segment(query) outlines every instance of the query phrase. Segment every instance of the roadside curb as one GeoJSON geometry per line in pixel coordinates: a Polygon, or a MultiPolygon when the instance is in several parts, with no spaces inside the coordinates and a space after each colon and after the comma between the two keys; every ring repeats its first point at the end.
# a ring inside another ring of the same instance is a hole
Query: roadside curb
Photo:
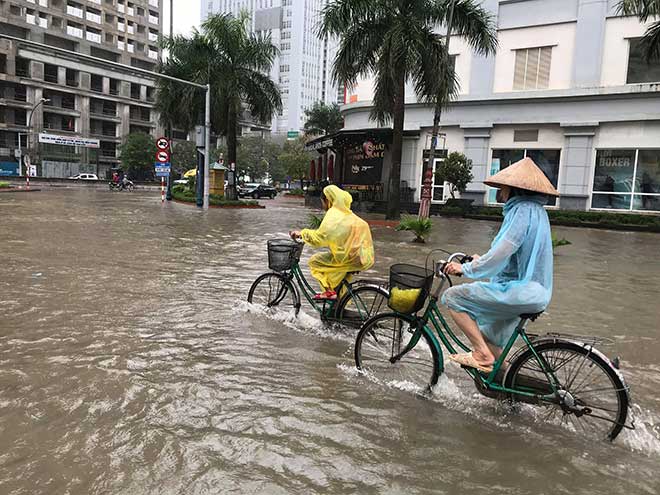
{"type": "MultiPolygon", "coordinates": [[[[266,209],[266,207],[261,205],[211,205],[210,203],[209,208],[222,209],[266,209]]],[[[173,202],[187,205],[196,206],[196,203],[184,201],[176,199],[172,199],[173,202]]]]}

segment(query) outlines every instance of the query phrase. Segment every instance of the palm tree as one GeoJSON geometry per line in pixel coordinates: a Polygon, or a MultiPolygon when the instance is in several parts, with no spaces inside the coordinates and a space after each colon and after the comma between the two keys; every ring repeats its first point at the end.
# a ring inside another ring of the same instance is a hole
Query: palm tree
{"type": "Polygon", "coordinates": [[[454,6],[452,25],[453,34],[464,38],[474,51],[483,54],[491,54],[496,48],[496,32],[493,17],[474,0],[335,0],[324,8],[319,29],[320,35],[339,37],[340,45],[333,67],[333,78],[349,86],[354,86],[360,77],[375,76],[375,87],[371,117],[381,125],[391,120],[393,125],[393,140],[391,148],[392,165],[389,177],[387,219],[399,219],[399,195],[403,132],[405,111],[405,88],[407,81],[412,83],[418,100],[434,104],[443,103],[453,91],[449,85],[454,79],[442,36],[435,32],[437,27],[446,23],[453,2],[454,6]]]}
{"type": "Polygon", "coordinates": [[[321,102],[317,102],[309,109],[304,112],[307,120],[304,126],[304,130],[307,134],[314,135],[326,135],[335,133],[343,127],[343,118],[338,104],[327,105],[321,102]]]}
{"type": "MultiPolygon", "coordinates": [[[[660,17],[660,0],[620,0],[617,6],[618,13],[637,16],[641,22],[645,23],[651,18],[655,18],[660,17]]],[[[660,58],[660,20],[656,20],[650,24],[641,40],[641,45],[647,62],[660,58]]]]}
{"type": "MultiPolygon", "coordinates": [[[[245,107],[259,122],[268,122],[274,113],[282,108],[281,96],[277,85],[270,79],[269,74],[278,50],[271,42],[270,37],[251,33],[248,29],[249,16],[244,13],[237,18],[230,15],[221,14],[209,17],[202,25],[201,31],[194,30],[191,37],[177,36],[165,39],[164,46],[169,52],[169,56],[159,69],[163,74],[203,84],[211,83],[212,119],[212,131],[225,135],[227,140],[227,163],[236,162],[238,121],[245,107]]],[[[156,104],[163,124],[190,131],[200,120],[204,107],[204,92],[167,80],[159,80],[156,104]]]]}

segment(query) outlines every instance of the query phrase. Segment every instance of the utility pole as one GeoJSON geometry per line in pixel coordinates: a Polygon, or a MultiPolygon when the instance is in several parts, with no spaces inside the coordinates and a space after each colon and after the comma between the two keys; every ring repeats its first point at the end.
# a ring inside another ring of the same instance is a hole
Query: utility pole
{"type": "MultiPolygon", "coordinates": [[[[171,40],[173,37],[173,18],[174,0],[170,0],[169,36],[171,40]]],[[[173,132],[172,123],[168,122],[167,136],[170,142],[170,156],[172,161],[173,151],[173,132]]],[[[172,200],[172,179],[171,174],[167,177],[167,187],[166,198],[168,201],[172,200]]]]}
{"type": "MultiPolygon", "coordinates": [[[[437,145],[442,108],[443,103],[442,99],[436,102],[433,123],[431,143],[428,159],[428,165],[430,170],[433,170],[436,149],[437,145]]],[[[448,64],[450,60],[449,53],[449,45],[451,37],[451,30],[455,4],[456,0],[452,0],[448,17],[447,27],[447,31],[445,39],[445,53],[448,64]]],[[[424,179],[426,172],[426,167],[423,166],[422,176],[424,179]]]]}

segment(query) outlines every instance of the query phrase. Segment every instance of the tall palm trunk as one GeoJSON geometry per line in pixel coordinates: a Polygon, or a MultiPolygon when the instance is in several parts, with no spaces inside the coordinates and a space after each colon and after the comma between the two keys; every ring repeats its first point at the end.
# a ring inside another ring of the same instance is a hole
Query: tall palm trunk
{"type": "Polygon", "coordinates": [[[234,105],[232,104],[228,112],[227,131],[227,160],[228,164],[236,163],[237,155],[237,113],[234,105]]]}
{"type": "Polygon", "coordinates": [[[236,164],[237,156],[237,114],[234,103],[229,106],[227,121],[227,160],[226,164],[230,167],[234,164],[235,168],[233,175],[233,180],[228,184],[227,193],[227,199],[232,200],[238,199],[236,189],[236,169],[238,169],[238,164],[236,164]]]}
{"type": "Polygon", "coordinates": [[[397,82],[396,92],[393,111],[393,139],[391,151],[391,164],[389,180],[389,198],[386,213],[386,218],[392,220],[398,220],[400,217],[400,182],[402,151],[405,110],[405,83],[406,79],[404,71],[400,71],[399,78],[397,82]]]}

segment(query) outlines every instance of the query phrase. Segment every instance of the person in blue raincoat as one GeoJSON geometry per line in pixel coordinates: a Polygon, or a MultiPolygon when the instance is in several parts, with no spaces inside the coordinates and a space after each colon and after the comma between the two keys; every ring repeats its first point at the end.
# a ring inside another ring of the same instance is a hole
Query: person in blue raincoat
{"type": "Polygon", "coordinates": [[[488,252],[482,256],[474,255],[472,262],[461,264],[454,262],[447,265],[444,272],[451,275],[463,275],[470,278],[488,280],[459,285],[448,289],[443,295],[442,301],[450,310],[451,316],[472,343],[473,351],[469,353],[450,355],[450,359],[464,366],[476,368],[484,372],[490,372],[494,362],[513,333],[521,314],[538,313],[546,308],[551,299],[553,274],[553,251],[550,226],[547,214],[543,206],[547,203],[548,195],[560,196],[544,174],[530,158],[525,158],[491,177],[485,183],[498,189],[498,202],[504,203],[504,221],[488,252]]]}

